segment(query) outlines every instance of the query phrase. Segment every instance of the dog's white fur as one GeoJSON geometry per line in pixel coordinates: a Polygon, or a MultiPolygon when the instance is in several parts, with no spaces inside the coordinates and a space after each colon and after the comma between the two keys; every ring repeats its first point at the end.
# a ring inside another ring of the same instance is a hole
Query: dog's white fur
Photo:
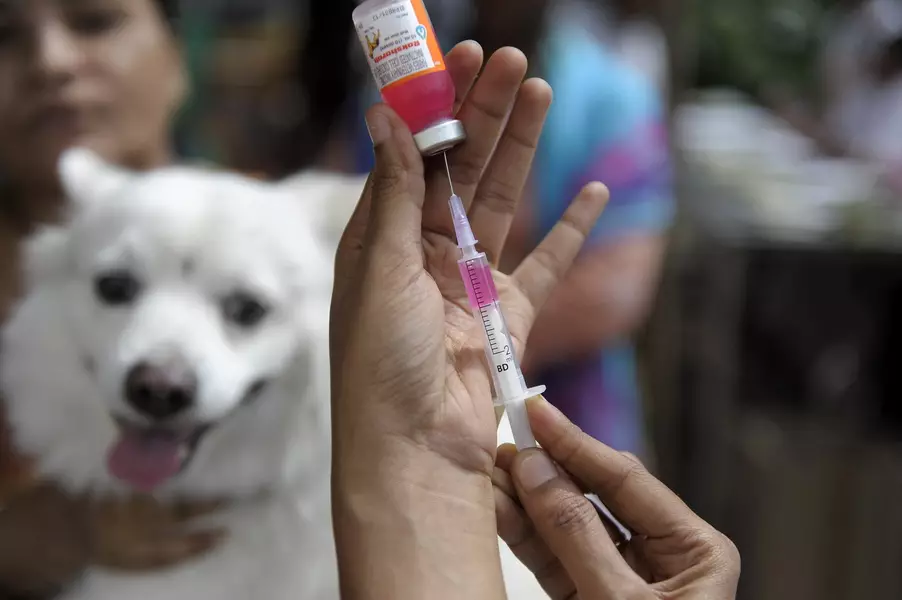
{"type": "MultiPolygon", "coordinates": [[[[228,530],[227,542],[204,558],[148,575],[125,574],[94,568],[65,596],[67,600],[272,600],[336,598],[337,582],[329,506],[328,312],[334,247],[362,185],[359,180],[309,174],[280,185],[265,184],[229,174],[176,167],[139,175],[116,168],[86,150],[71,150],[61,160],[62,179],[72,204],[72,218],[62,226],[44,229],[27,242],[25,256],[26,294],[3,331],[0,380],[8,405],[8,417],[19,448],[37,459],[39,471],[77,493],[118,494],[126,487],[107,472],[106,456],[118,433],[112,417],[141,420],[123,399],[123,381],[129,368],[143,360],[172,352],[187,360],[199,378],[197,402],[190,418],[212,424],[185,471],[154,492],[162,499],[225,499],[228,507],[211,519],[228,530]],[[261,296],[271,311],[259,326],[245,332],[224,320],[221,299],[235,289],[261,296]],[[142,286],[137,300],[128,306],[106,306],[95,297],[94,278],[113,269],[134,272],[142,286]],[[248,404],[241,403],[249,386],[261,377],[270,381],[260,396],[248,404]]],[[[505,568],[517,598],[536,583],[504,548],[505,568]]]]}
{"type": "Polygon", "coordinates": [[[146,578],[92,570],[70,598],[196,599],[303,598],[335,597],[336,584],[329,505],[328,309],[331,290],[332,263],[317,215],[325,209],[322,196],[306,203],[302,187],[282,188],[227,174],[175,167],[141,175],[114,168],[86,150],[72,150],[61,159],[62,178],[74,209],[66,225],[44,229],[28,242],[25,254],[26,294],[3,331],[1,376],[14,436],[20,448],[37,459],[40,471],[75,492],[118,493],[125,488],[106,471],[106,455],[118,434],[111,415],[137,418],[122,399],[124,374],[137,362],[172,351],[187,360],[199,378],[197,405],[191,418],[213,424],[184,472],[156,492],[162,498],[226,499],[230,507],[216,518],[230,531],[227,543],[206,558],[146,578]],[[143,288],[134,304],[108,307],[95,298],[94,277],[112,269],[133,271],[143,288]],[[246,331],[227,323],[220,308],[222,298],[236,289],[258,295],[271,310],[259,326],[246,331]],[[249,386],[258,379],[270,380],[267,388],[247,405],[240,404],[249,386]]]}

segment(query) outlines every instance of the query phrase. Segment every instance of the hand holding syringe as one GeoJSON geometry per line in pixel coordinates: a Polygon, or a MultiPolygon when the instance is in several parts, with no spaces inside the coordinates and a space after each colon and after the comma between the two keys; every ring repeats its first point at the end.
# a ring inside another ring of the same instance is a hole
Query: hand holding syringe
{"type": "Polygon", "coordinates": [[[503,314],[492,274],[492,268],[485,254],[476,249],[477,241],[471,229],[461,198],[454,193],[449,170],[449,181],[452,193],[449,202],[461,257],[458,263],[474,316],[481,327],[483,333],[485,350],[496,396],[495,403],[506,408],[517,448],[521,450],[537,446],[528,421],[525,404],[528,398],[542,394],[546,386],[527,388],[503,314]]]}
{"type": "MultiPolygon", "coordinates": [[[[485,350],[496,396],[495,401],[507,411],[515,443],[518,450],[538,447],[528,419],[526,400],[545,393],[546,386],[527,387],[513,347],[513,342],[506,324],[492,274],[492,268],[485,254],[476,249],[477,240],[473,233],[461,198],[454,193],[446,156],[445,159],[452,192],[449,203],[461,257],[458,262],[471,307],[483,333],[485,350]]],[[[587,494],[586,498],[591,502],[601,519],[619,532],[622,540],[630,541],[632,533],[616,519],[595,494],[587,494]]]]}

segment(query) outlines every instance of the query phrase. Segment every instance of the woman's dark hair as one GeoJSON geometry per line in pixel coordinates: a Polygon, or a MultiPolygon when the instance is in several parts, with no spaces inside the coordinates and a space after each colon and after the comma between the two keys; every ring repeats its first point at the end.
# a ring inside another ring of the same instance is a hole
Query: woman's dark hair
{"type": "Polygon", "coordinates": [[[887,42],[881,51],[878,65],[879,75],[884,81],[888,81],[894,78],[900,73],[902,73],[902,35],[887,42]]]}
{"type": "Polygon", "coordinates": [[[174,26],[177,15],[177,8],[178,0],[154,0],[164,18],[170,26],[174,26]]]}
{"type": "MultiPolygon", "coordinates": [[[[304,23],[298,29],[306,31],[291,76],[291,82],[302,94],[303,117],[289,128],[267,133],[270,138],[267,150],[261,150],[255,159],[259,164],[239,166],[244,168],[277,176],[287,175],[309,166],[321,153],[335,127],[345,116],[359,86],[359,78],[350,56],[354,35],[351,14],[357,2],[353,0],[310,0],[297,17],[304,23]]],[[[219,9],[206,9],[212,18],[241,22],[259,18],[264,9],[259,4],[226,2],[219,9]]],[[[177,35],[179,31],[179,0],[153,0],[177,35]]],[[[186,128],[191,129],[192,117],[188,117],[186,128]]]]}
{"type": "Polygon", "coordinates": [[[311,0],[307,5],[307,35],[301,48],[295,72],[295,81],[304,94],[306,109],[304,119],[287,134],[284,144],[280,144],[278,169],[281,174],[287,174],[309,166],[322,151],[335,127],[347,114],[348,106],[357,98],[356,93],[360,87],[360,77],[352,62],[350,54],[355,38],[351,15],[357,3],[353,0],[311,0]]]}

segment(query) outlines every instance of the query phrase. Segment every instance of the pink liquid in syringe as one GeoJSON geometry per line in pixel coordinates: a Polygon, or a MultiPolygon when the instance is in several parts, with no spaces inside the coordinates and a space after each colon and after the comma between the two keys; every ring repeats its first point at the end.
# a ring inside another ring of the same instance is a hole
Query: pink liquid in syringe
{"type": "Polygon", "coordinates": [[[470,304],[476,309],[480,309],[490,305],[498,300],[498,294],[491,273],[491,267],[476,260],[467,260],[459,263],[460,271],[466,287],[470,304]]]}

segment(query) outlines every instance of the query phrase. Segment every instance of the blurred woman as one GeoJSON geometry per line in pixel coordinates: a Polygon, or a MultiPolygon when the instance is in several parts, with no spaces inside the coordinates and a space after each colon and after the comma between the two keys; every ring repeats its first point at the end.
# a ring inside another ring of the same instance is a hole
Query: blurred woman
{"type": "MultiPolygon", "coordinates": [[[[160,0],[0,0],[0,253],[0,314],[6,315],[18,292],[18,243],[38,225],[58,219],[65,205],[55,167],[62,151],[76,144],[90,147],[112,161],[140,170],[164,165],[171,159],[170,124],[187,91],[188,85],[178,43],[170,24],[171,4],[160,0]]],[[[69,498],[52,488],[33,481],[26,462],[15,456],[5,433],[0,444],[0,597],[51,596],[91,561],[127,568],[157,567],[187,558],[208,549],[216,537],[203,532],[186,535],[177,525],[190,511],[167,511],[147,501],[100,506],[69,498]]]]}

